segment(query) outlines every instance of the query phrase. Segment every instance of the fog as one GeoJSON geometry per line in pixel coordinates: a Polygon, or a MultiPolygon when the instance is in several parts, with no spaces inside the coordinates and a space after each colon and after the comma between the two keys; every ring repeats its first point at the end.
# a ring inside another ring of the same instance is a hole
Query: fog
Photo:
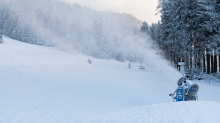
{"type": "Polygon", "coordinates": [[[74,53],[80,53],[102,59],[115,59],[122,62],[127,61],[141,63],[146,66],[149,66],[157,71],[167,71],[170,67],[169,63],[161,57],[161,52],[146,33],[139,30],[143,22],[129,14],[122,14],[118,13],[97,11],[77,4],[70,4],[56,0],[7,0],[0,0],[0,27],[3,31],[3,34],[15,39],[25,42],[56,47],[62,50],[74,53]]]}
{"type": "Polygon", "coordinates": [[[152,23],[156,23],[160,20],[160,16],[159,15],[155,15],[157,12],[156,7],[157,9],[158,1],[159,0],[62,0],[69,3],[77,3],[84,6],[89,7],[95,10],[104,11],[115,12],[124,13],[128,13],[133,15],[142,21],[146,21],[150,24],[152,23]]]}

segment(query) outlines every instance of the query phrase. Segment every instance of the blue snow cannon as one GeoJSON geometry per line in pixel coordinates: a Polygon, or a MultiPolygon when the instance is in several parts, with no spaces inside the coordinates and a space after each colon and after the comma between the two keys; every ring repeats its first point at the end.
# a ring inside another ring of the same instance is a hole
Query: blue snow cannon
{"type": "Polygon", "coordinates": [[[199,87],[197,83],[192,83],[194,82],[187,81],[185,77],[181,77],[177,82],[178,87],[173,94],[170,94],[171,97],[172,95],[173,101],[179,102],[180,101],[189,101],[198,100],[198,97],[197,92],[199,91],[199,87]]]}

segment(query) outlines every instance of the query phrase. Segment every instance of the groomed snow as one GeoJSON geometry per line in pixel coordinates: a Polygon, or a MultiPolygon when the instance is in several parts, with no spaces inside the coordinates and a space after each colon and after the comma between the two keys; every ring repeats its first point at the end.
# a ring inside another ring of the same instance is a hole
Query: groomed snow
{"type": "Polygon", "coordinates": [[[87,118],[88,119],[80,119],[75,122],[84,123],[219,123],[220,121],[219,112],[220,108],[220,104],[215,102],[210,102],[202,101],[196,102],[190,101],[192,102],[182,102],[174,103],[176,102],[161,104],[155,104],[143,106],[139,106],[134,108],[123,110],[121,110],[107,114],[103,115],[99,115],[87,118]]]}
{"type": "Polygon", "coordinates": [[[128,69],[128,62],[118,62],[114,60],[101,60],[79,54],[65,52],[55,48],[40,46],[19,42],[3,36],[5,42],[0,45],[0,123],[56,123],[89,122],[93,123],[102,122],[136,123],[157,122],[165,122],[169,123],[184,122],[205,122],[220,122],[218,115],[220,112],[220,91],[218,81],[214,82],[210,85],[204,81],[196,81],[200,86],[198,102],[172,102],[172,99],[167,95],[176,89],[176,81],[181,77],[180,74],[171,68],[165,73],[157,72],[147,67],[145,71],[137,69],[138,64],[132,64],[132,68],[128,69]],[[87,63],[88,58],[94,61],[92,65],[87,63]]]}

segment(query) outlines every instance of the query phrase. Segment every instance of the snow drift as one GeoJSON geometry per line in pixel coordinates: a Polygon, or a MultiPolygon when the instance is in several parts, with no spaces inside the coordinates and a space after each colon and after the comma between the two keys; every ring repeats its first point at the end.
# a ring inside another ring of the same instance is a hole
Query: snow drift
{"type": "Polygon", "coordinates": [[[214,102],[200,101],[202,102],[182,102],[174,103],[156,104],[144,106],[139,106],[134,108],[112,112],[107,114],[93,116],[86,119],[80,119],[75,122],[77,123],[109,123],[107,122],[114,123],[145,123],[216,123],[220,122],[220,118],[218,115],[220,108],[220,103],[214,102]]]}

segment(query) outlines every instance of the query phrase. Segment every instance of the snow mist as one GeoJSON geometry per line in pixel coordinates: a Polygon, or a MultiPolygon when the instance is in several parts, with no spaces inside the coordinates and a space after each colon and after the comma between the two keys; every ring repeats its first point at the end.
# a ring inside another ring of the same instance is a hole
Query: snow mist
{"type": "Polygon", "coordinates": [[[151,39],[140,31],[140,27],[142,22],[131,15],[117,13],[96,11],[89,8],[83,7],[77,4],[70,4],[57,0],[8,0],[0,0],[0,28],[3,32],[3,34],[15,39],[25,42],[36,44],[51,46],[55,46],[64,50],[74,52],[78,52],[98,58],[107,59],[115,59],[119,61],[126,61],[143,63],[146,66],[150,66],[157,71],[167,71],[170,67],[169,63],[161,58],[159,49],[151,41],[151,39]]]}

